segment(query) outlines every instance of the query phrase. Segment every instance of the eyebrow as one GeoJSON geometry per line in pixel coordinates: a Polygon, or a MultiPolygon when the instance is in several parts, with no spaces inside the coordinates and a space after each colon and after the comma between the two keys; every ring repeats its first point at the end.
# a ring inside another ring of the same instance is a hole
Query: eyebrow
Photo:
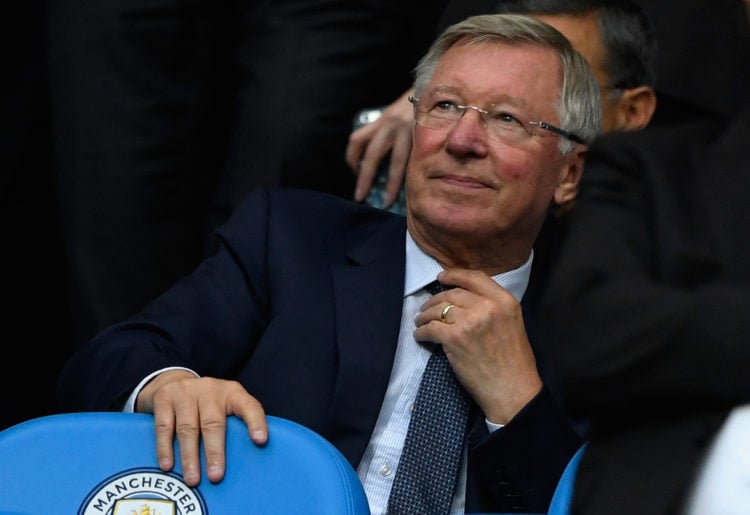
{"type": "MultiPolygon", "coordinates": [[[[523,99],[515,96],[505,94],[501,94],[490,102],[483,103],[484,106],[499,105],[503,105],[525,109],[529,109],[529,103],[523,99]]],[[[430,90],[425,90],[425,94],[452,94],[464,98],[464,96],[458,87],[446,85],[439,85],[430,90]]]]}

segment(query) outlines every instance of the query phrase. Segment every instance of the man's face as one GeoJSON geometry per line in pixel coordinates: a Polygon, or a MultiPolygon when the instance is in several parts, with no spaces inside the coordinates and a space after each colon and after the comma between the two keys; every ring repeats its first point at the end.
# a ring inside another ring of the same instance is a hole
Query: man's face
{"type": "MultiPolygon", "coordinates": [[[[451,128],[437,129],[415,124],[413,147],[406,182],[411,233],[426,235],[436,233],[456,238],[463,243],[490,246],[499,241],[518,241],[530,247],[545,216],[567,166],[575,157],[563,157],[557,149],[559,135],[540,129],[521,141],[505,141],[488,129],[479,112],[469,109],[451,128]]],[[[492,43],[469,45],[460,40],[442,57],[421,99],[446,99],[457,104],[486,108],[492,105],[505,105],[508,112],[524,121],[541,121],[560,126],[556,106],[561,84],[561,64],[553,51],[535,46],[492,43]]]]}
{"type": "Polygon", "coordinates": [[[596,11],[581,15],[533,15],[537,18],[553,27],[563,34],[571,43],[571,44],[588,62],[601,89],[602,101],[602,132],[606,133],[619,129],[616,113],[618,106],[617,98],[608,98],[610,78],[606,70],[607,54],[599,27],[596,11]]]}

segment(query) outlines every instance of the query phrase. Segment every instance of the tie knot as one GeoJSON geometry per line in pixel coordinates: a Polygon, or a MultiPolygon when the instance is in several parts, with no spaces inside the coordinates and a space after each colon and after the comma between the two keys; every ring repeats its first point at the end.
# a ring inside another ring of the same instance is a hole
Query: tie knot
{"type": "Polygon", "coordinates": [[[446,285],[436,280],[432,282],[425,286],[425,288],[430,294],[434,295],[443,291],[455,288],[452,286],[446,285]]]}

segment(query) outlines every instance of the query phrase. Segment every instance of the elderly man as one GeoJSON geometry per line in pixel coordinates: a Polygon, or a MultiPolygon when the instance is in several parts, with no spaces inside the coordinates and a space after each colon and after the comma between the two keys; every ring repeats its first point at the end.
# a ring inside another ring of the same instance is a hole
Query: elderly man
{"type": "Polygon", "coordinates": [[[225,470],[224,433],[228,414],[244,419],[252,439],[261,445],[268,437],[265,413],[292,419],[318,431],[340,449],[358,471],[373,513],[457,513],[468,511],[546,511],[559,474],[581,442],[545,386],[524,327],[521,304],[533,261],[532,247],[551,203],[565,203],[576,195],[587,144],[600,131],[601,119],[599,89],[587,63],[559,32],[533,18],[515,15],[489,15],[470,18],[445,30],[419,63],[415,80],[413,146],[407,178],[408,212],[406,217],[312,192],[259,190],[252,193],[218,232],[218,252],[131,319],[105,330],[73,357],[60,378],[60,397],[63,410],[131,410],[154,413],[159,464],[167,471],[174,465],[172,441],[177,436],[185,480],[192,486],[200,481],[199,441],[204,443],[208,480],[221,481],[225,470]],[[432,433],[418,436],[426,424],[432,433]]]}
{"type": "MultiPolygon", "coordinates": [[[[499,13],[529,14],[551,25],[565,35],[571,43],[587,60],[599,83],[602,99],[602,133],[639,130],[648,125],[656,109],[657,101],[654,89],[656,81],[657,44],[648,19],[636,2],[627,0],[492,0],[492,6],[485,0],[450,1],[444,16],[445,20],[461,20],[470,14],[499,13]]],[[[401,188],[411,145],[411,112],[407,99],[414,91],[408,90],[384,109],[383,115],[351,132],[346,152],[346,159],[350,167],[357,175],[356,199],[399,212],[403,210],[404,197],[401,188]],[[371,189],[376,173],[382,174],[388,167],[387,178],[378,177],[380,188],[371,189]],[[382,194],[387,194],[388,198],[378,198],[382,194]]]]}

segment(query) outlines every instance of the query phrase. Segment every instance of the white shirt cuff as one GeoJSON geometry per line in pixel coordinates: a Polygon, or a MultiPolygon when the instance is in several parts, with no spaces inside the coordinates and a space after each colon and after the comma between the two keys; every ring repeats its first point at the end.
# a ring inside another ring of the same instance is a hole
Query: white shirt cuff
{"type": "Polygon", "coordinates": [[[201,377],[197,373],[190,369],[183,367],[167,367],[162,369],[161,369],[154,372],[145,377],[136,387],[127,400],[123,407],[123,412],[130,413],[135,412],[135,403],[138,395],[145,385],[154,377],[164,372],[172,370],[184,370],[193,374],[197,377],[201,377]]]}

